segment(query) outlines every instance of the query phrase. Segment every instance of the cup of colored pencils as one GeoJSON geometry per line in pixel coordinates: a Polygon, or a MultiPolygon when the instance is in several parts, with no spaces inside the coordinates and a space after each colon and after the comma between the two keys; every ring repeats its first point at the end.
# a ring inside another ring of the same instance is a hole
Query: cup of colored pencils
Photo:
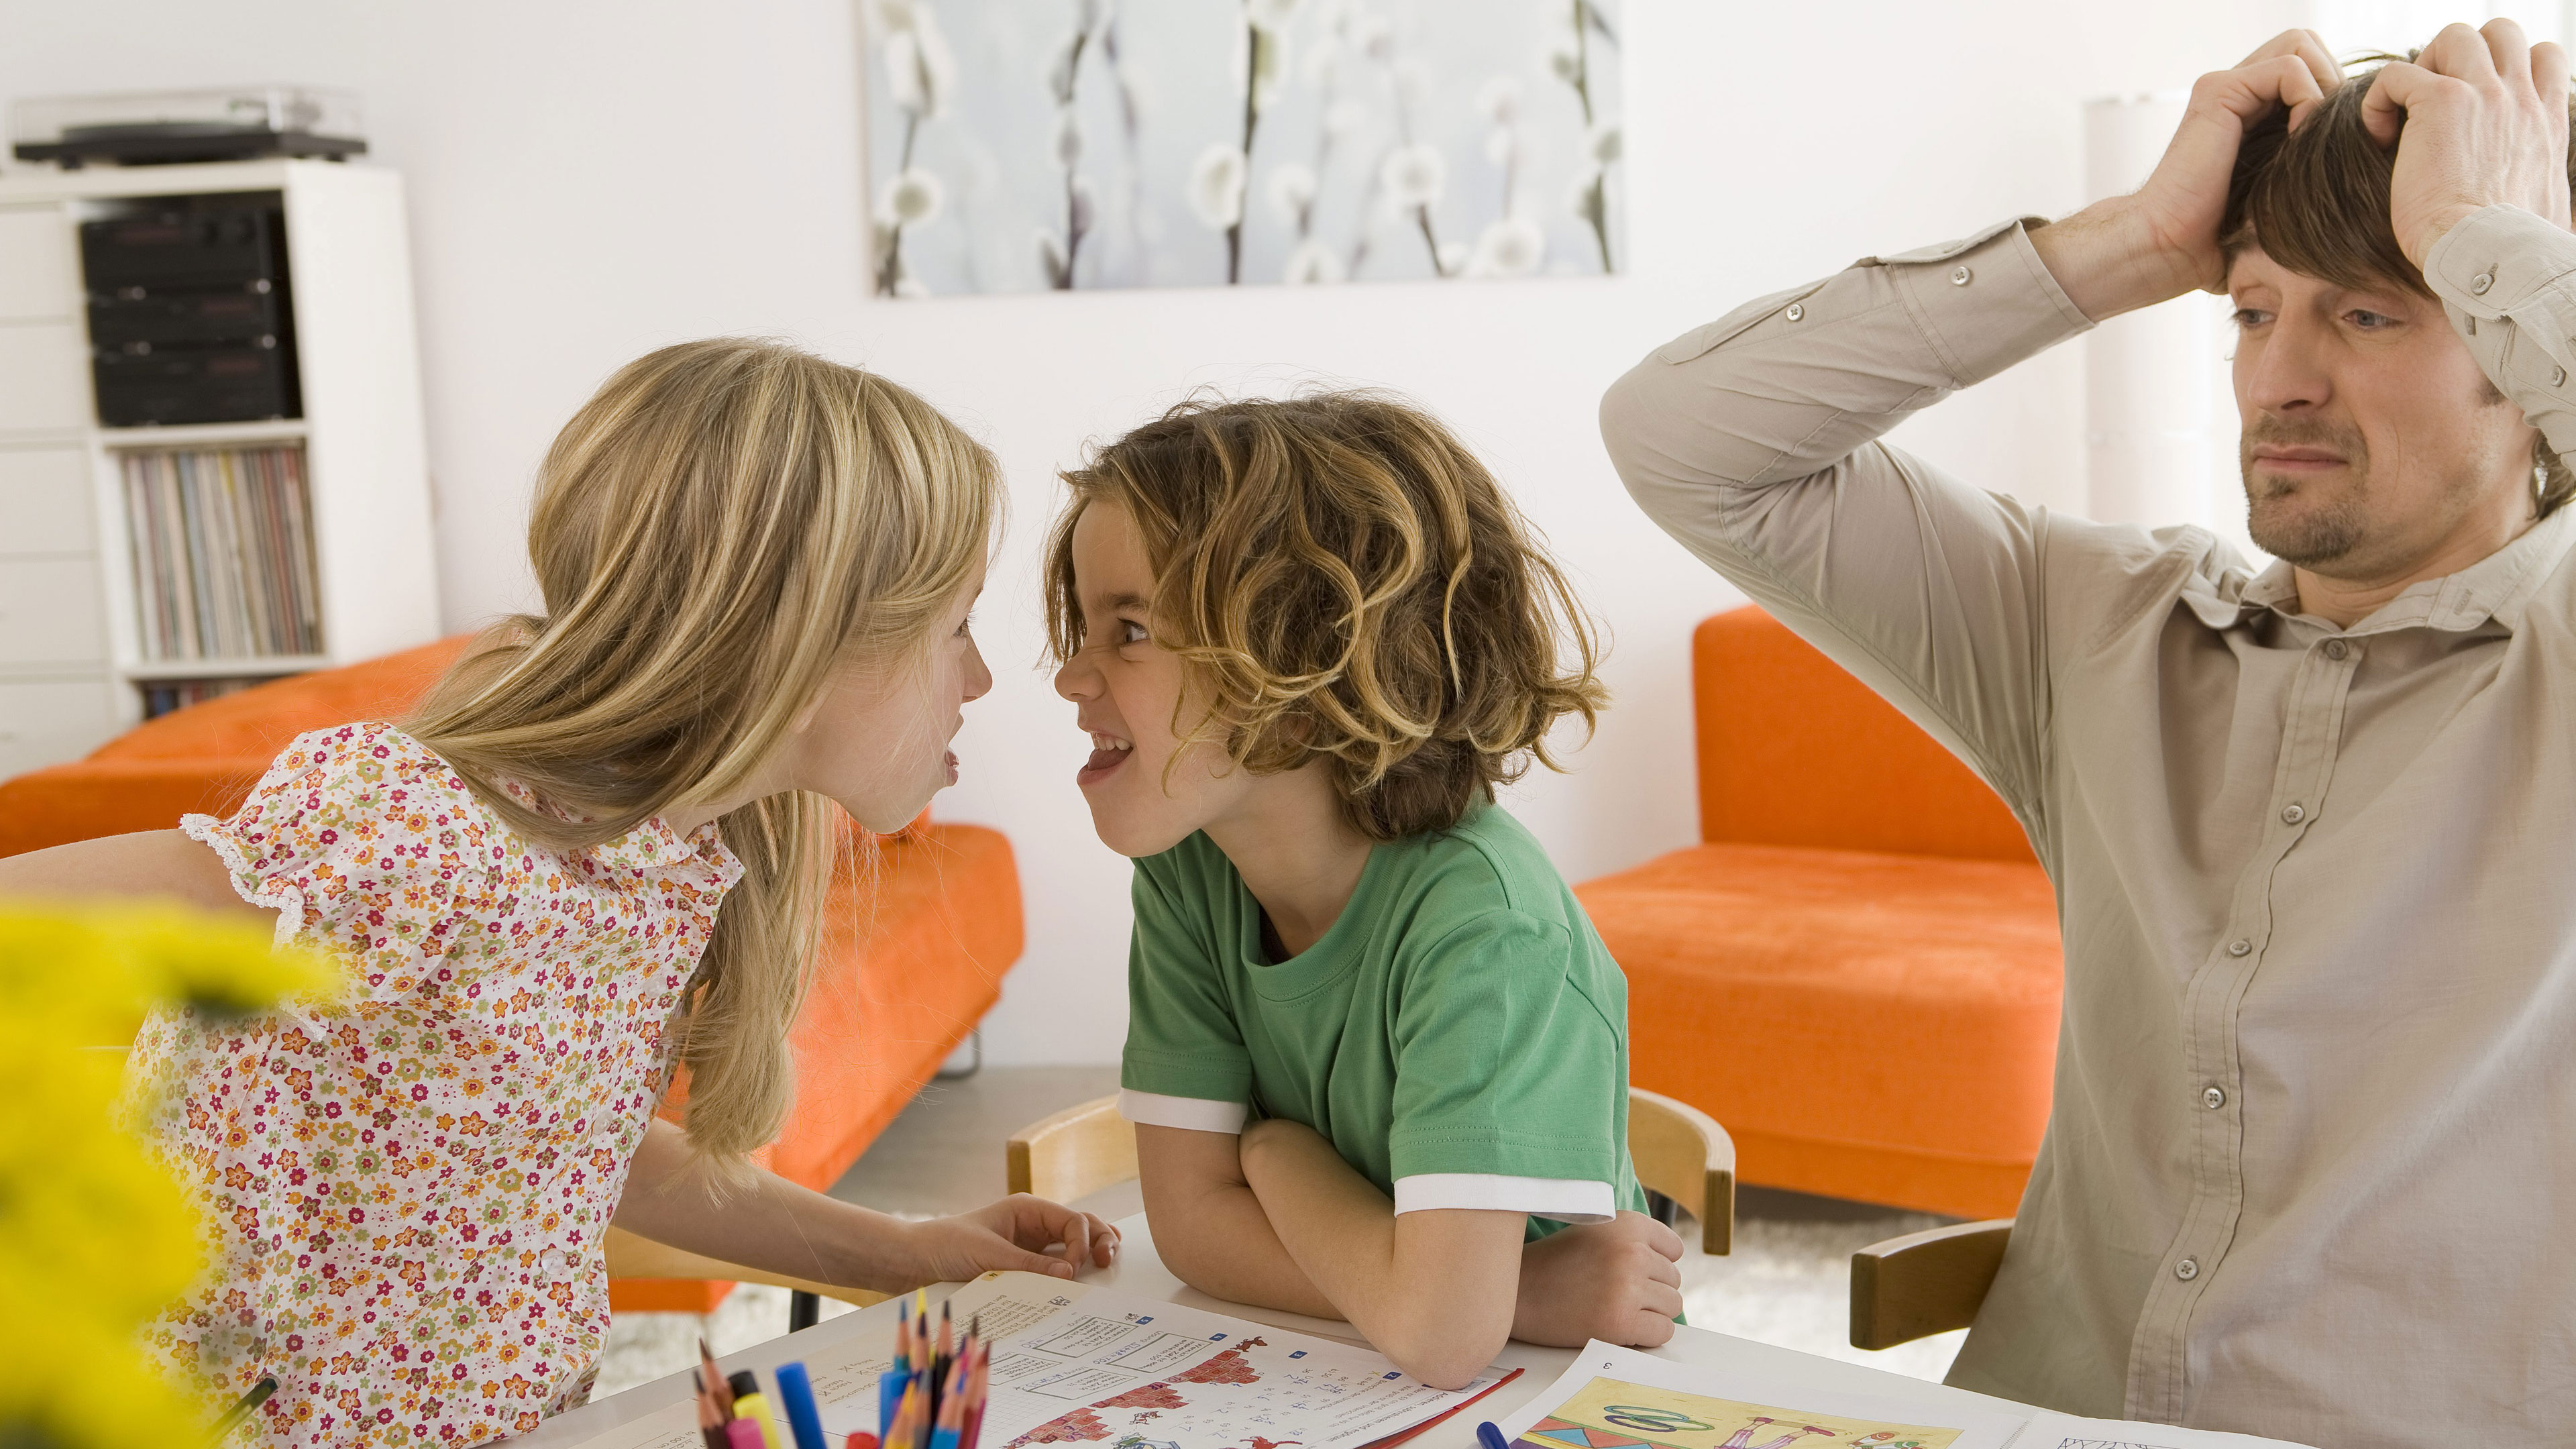
{"type": "Polygon", "coordinates": [[[956,1334],[948,1307],[943,1303],[935,1335],[930,1324],[926,1295],[918,1294],[910,1307],[899,1304],[894,1361],[880,1379],[880,1425],[878,1449],[976,1449],[989,1390],[989,1345],[980,1339],[979,1321],[971,1321],[962,1337],[956,1334]]]}

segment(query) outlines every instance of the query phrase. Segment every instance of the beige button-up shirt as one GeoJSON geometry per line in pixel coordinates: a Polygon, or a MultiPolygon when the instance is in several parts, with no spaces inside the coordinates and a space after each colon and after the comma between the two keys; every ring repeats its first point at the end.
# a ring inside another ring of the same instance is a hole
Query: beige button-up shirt
{"type": "MultiPolygon", "coordinates": [[[[1877,440],[1904,416],[2086,329],[2015,221],[1946,247],[1877,259],[1741,309],[1662,348],[1610,390],[1601,414],[1612,457],[1635,497],[1673,536],[1970,762],[2017,813],[2056,887],[2067,970],[2053,1116],[2001,1270],[1952,1373],[1951,1382],[2073,1412],[2251,1432],[2336,1448],[2576,1443],[2576,703],[2576,507],[2553,515],[2469,570],[2414,586],[2349,630],[2301,613],[2286,564],[2257,573],[2204,530],[2107,527],[1992,495],[1877,440]]],[[[2429,277],[2488,374],[2569,457],[2576,457],[2576,236],[2499,206],[2455,226],[2430,256],[2429,277]]]]}

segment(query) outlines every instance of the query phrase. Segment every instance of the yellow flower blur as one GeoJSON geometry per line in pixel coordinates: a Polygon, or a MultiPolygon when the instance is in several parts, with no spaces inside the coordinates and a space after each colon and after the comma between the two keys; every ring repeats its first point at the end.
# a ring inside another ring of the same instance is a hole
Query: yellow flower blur
{"type": "Polygon", "coordinates": [[[139,1139],[119,1124],[125,1049],[149,1010],[170,1005],[230,1016],[257,1011],[287,996],[328,996],[340,979],[329,959],[302,949],[273,950],[266,928],[172,908],[140,906],[110,910],[54,911],[0,908],[0,1295],[0,1442],[61,1446],[188,1445],[204,1441],[209,1403],[164,1379],[135,1345],[136,1329],[186,1290],[203,1265],[198,1217],[187,1196],[139,1139]]]}

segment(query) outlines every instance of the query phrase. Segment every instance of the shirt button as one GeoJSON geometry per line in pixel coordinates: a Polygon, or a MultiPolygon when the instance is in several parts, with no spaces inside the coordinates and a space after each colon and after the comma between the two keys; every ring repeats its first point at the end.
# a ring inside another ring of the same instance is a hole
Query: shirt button
{"type": "Polygon", "coordinates": [[[2493,283],[2494,279],[2491,273],[2480,273],[2473,277],[2470,287],[2473,294],[2482,295],[2489,291],[2493,283]]]}
{"type": "Polygon", "coordinates": [[[2250,941],[2243,939],[2238,939],[2230,943],[2227,948],[2228,954],[2233,957],[2241,958],[2249,954],[2251,949],[2250,941]]]}
{"type": "Polygon", "coordinates": [[[2300,804],[2292,803],[2283,809],[2281,816],[2285,823],[2294,825],[2300,823],[2305,817],[2304,809],[2300,804]]]}
{"type": "Polygon", "coordinates": [[[1966,286],[1971,282],[1973,275],[1972,270],[1967,266],[1963,265],[1958,267],[1949,274],[1949,281],[1955,286],[1966,286]]]}
{"type": "Polygon", "coordinates": [[[2226,1101],[2226,1094],[2222,1088],[2212,1084],[2206,1088],[2202,1094],[2202,1099],[2205,1107],[2210,1110],[2217,1110],[2223,1107],[2226,1101]]]}
{"type": "Polygon", "coordinates": [[[2175,1264],[2174,1273],[2178,1280],[2189,1282],[2198,1276],[2200,1269],[2196,1259],[2186,1257],[2175,1264]]]}
{"type": "Polygon", "coordinates": [[[2338,639],[2328,641],[2324,646],[2324,653],[2331,660],[2340,662],[2346,659],[2351,651],[2345,641],[2338,639]]]}
{"type": "Polygon", "coordinates": [[[1787,306],[1784,314],[1787,320],[1793,322],[1801,320],[1804,314],[1803,304],[1793,302],[1787,306]]]}

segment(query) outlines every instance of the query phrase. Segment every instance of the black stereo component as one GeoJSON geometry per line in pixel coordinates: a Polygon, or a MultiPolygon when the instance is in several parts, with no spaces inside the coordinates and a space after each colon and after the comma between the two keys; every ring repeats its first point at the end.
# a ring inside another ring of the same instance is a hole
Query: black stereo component
{"type": "Polygon", "coordinates": [[[83,223],[81,241],[99,422],[108,427],[263,420],[301,416],[282,205],[276,192],[141,199],[119,214],[83,223]]]}

